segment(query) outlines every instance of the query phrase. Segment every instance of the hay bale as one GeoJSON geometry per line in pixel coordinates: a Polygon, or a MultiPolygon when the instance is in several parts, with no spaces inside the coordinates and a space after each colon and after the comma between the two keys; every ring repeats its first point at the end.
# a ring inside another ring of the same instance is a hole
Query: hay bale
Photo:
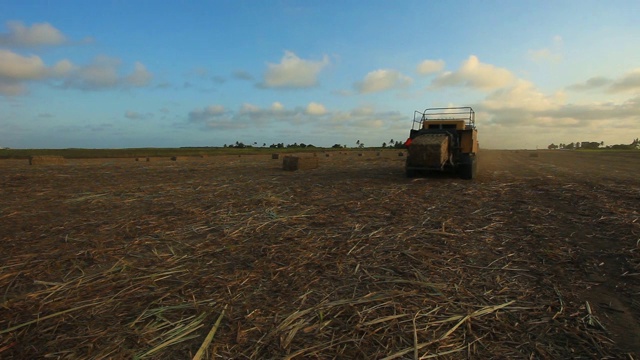
{"type": "Polygon", "coordinates": [[[414,166],[437,167],[441,167],[448,159],[449,154],[448,150],[449,144],[449,137],[444,134],[424,134],[413,139],[409,148],[409,152],[414,166]]]}
{"type": "Polygon", "coordinates": [[[403,152],[399,152],[398,155],[399,157],[403,157],[404,155],[404,153],[403,152]]]}
{"type": "Polygon", "coordinates": [[[376,156],[379,156],[377,157],[381,156],[381,153],[380,152],[377,152],[376,156]]]}
{"type": "Polygon", "coordinates": [[[358,153],[358,156],[361,157],[364,155],[362,153],[358,153]]]}
{"type": "Polygon", "coordinates": [[[279,159],[279,155],[278,153],[274,153],[271,158],[274,159],[279,159]]]}
{"type": "Polygon", "coordinates": [[[330,154],[326,153],[325,156],[326,157],[330,157],[330,154]]]}
{"type": "Polygon", "coordinates": [[[177,161],[178,159],[178,157],[174,156],[169,159],[172,161],[177,161]]]}
{"type": "Polygon", "coordinates": [[[151,161],[149,156],[148,158],[147,156],[146,161],[149,162],[151,161]]]}
{"type": "Polygon", "coordinates": [[[64,157],[60,156],[42,155],[44,156],[30,156],[29,159],[29,164],[32,165],[53,165],[66,164],[66,160],[64,157]]]}
{"type": "Polygon", "coordinates": [[[289,156],[285,156],[283,160],[283,170],[291,171],[300,170],[310,169],[314,169],[318,167],[318,157],[303,157],[289,156]]]}
{"type": "Polygon", "coordinates": [[[539,157],[539,154],[537,153],[530,153],[529,156],[532,157],[539,157]]]}
{"type": "Polygon", "coordinates": [[[137,156],[135,159],[136,162],[140,160],[139,159],[137,156]]]}

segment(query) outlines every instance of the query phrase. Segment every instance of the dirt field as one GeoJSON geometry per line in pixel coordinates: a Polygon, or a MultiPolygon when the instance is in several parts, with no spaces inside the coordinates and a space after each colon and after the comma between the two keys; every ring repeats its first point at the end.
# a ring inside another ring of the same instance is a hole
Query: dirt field
{"type": "Polygon", "coordinates": [[[30,166],[26,160],[0,160],[0,359],[60,358],[65,359],[193,358],[202,346],[205,358],[261,359],[304,358],[331,359],[433,358],[450,359],[574,359],[639,358],[640,349],[640,152],[482,151],[478,179],[469,182],[449,176],[406,179],[399,151],[318,154],[320,165],[318,169],[290,172],[281,170],[282,159],[272,160],[270,155],[143,160],[70,160],[67,165],[30,166]]]}

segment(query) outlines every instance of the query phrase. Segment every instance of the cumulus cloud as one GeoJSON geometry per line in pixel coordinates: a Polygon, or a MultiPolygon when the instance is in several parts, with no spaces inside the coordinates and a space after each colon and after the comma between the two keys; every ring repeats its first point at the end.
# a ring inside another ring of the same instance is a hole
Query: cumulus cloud
{"type": "MultiPolygon", "coordinates": [[[[567,103],[563,92],[558,92],[545,94],[528,81],[519,80],[511,86],[499,89],[486,96],[482,102],[473,106],[477,112],[477,123],[494,134],[484,143],[496,147],[524,147],[545,146],[554,141],[591,141],[594,133],[600,134],[596,140],[603,140],[619,138],[624,134],[619,131],[615,134],[614,127],[619,125],[631,129],[637,129],[637,125],[640,121],[640,95],[621,102],[579,102],[567,103]],[[513,136],[513,134],[526,134],[526,136],[513,136]],[[601,129],[610,129],[603,133],[601,129]]],[[[611,87],[612,82],[605,79],[593,78],[590,87],[611,87]]],[[[624,75],[620,80],[630,78],[624,75]]]]}
{"type": "MultiPolygon", "coordinates": [[[[358,137],[364,142],[373,142],[374,138],[378,137],[381,131],[406,131],[406,114],[401,114],[397,112],[377,112],[373,106],[366,106],[355,108],[350,111],[332,111],[319,102],[311,102],[304,106],[300,106],[290,109],[285,108],[280,102],[274,102],[270,106],[262,107],[252,104],[244,103],[236,110],[227,110],[218,105],[196,109],[190,112],[188,116],[190,126],[198,126],[204,130],[228,131],[232,133],[237,130],[246,129],[263,129],[266,134],[270,128],[277,128],[279,124],[286,124],[285,128],[296,129],[290,125],[304,125],[313,135],[314,140],[325,137],[328,141],[341,141],[346,137],[358,137]],[[377,129],[377,132],[362,132],[366,129],[377,129]]],[[[299,132],[292,130],[291,135],[299,136],[299,132]]]]}
{"type": "Polygon", "coordinates": [[[563,43],[562,36],[557,35],[553,37],[553,43],[551,48],[545,48],[534,50],[529,50],[528,53],[530,59],[536,62],[548,61],[557,62],[562,60],[562,56],[561,51],[563,43]]]}
{"type": "Polygon", "coordinates": [[[355,84],[354,87],[361,93],[366,93],[377,92],[392,89],[403,88],[412,84],[413,80],[409,77],[404,75],[398,71],[386,69],[379,69],[368,73],[362,81],[355,84]]]}
{"type": "Polygon", "coordinates": [[[5,33],[0,33],[0,45],[15,47],[25,47],[48,46],[60,45],[67,42],[67,37],[57,29],[48,23],[37,23],[30,26],[25,26],[21,21],[10,21],[5,24],[9,31],[5,33]]]}
{"type": "Polygon", "coordinates": [[[616,80],[610,85],[609,91],[613,93],[626,92],[640,92],[640,67],[639,69],[635,69],[616,80]]]}
{"type": "Polygon", "coordinates": [[[566,88],[570,90],[583,91],[590,90],[604,87],[611,84],[611,80],[605,77],[599,76],[590,78],[583,83],[575,84],[569,86],[566,88]]]}
{"type": "Polygon", "coordinates": [[[253,75],[245,71],[241,70],[237,70],[233,72],[233,77],[240,80],[253,81],[254,79],[253,75]]]}
{"type": "Polygon", "coordinates": [[[101,90],[113,88],[119,88],[142,87],[146,86],[150,83],[153,76],[142,63],[138,62],[134,63],[134,70],[128,75],[120,75],[121,60],[105,56],[96,57],[90,64],[74,68],[64,79],[63,84],[63,88],[75,88],[83,90],[101,90]]]}
{"type": "Polygon", "coordinates": [[[271,106],[271,110],[276,111],[280,111],[284,110],[284,105],[279,102],[273,102],[271,106]]]}
{"type": "Polygon", "coordinates": [[[312,102],[307,105],[305,112],[306,114],[315,116],[324,115],[328,112],[324,105],[314,102],[312,102]]]}
{"type": "Polygon", "coordinates": [[[46,79],[51,78],[61,78],[65,76],[73,69],[73,65],[67,60],[60,61],[53,66],[49,67],[44,63],[40,57],[34,55],[26,56],[21,55],[8,50],[0,49],[0,95],[6,95],[10,96],[21,95],[27,91],[26,82],[46,79]]]}
{"type": "Polygon", "coordinates": [[[219,117],[225,114],[226,110],[223,105],[213,105],[200,109],[196,109],[188,113],[188,117],[189,121],[194,122],[207,122],[219,117]]]}
{"type": "Polygon", "coordinates": [[[21,95],[27,92],[27,88],[25,84],[14,81],[8,80],[0,80],[0,95],[11,96],[16,96],[21,95]]]}
{"type": "Polygon", "coordinates": [[[213,83],[221,84],[226,82],[226,79],[224,77],[220,76],[213,76],[212,78],[211,76],[211,81],[215,82],[213,83]]]}
{"type": "Polygon", "coordinates": [[[134,71],[124,79],[125,83],[134,87],[141,87],[146,86],[150,83],[153,76],[146,68],[145,65],[137,61],[134,66],[134,71]]]}
{"type": "Polygon", "coordinates": [[[248,103],[243,103],[240,109],[240,113],[243,114],[255,113],[260,112],[260,108],[258,106],[248,103]]]}
{"type": "Polygon", "coordinates": [[[640,119],[640,97],[635,97],[619,103],[612,102],[577,104],[568,104],[544,111],[539,112],[537,115],[555,118],[574,119],[579,124],[586,125],[594,122],[602,121],[632,119],[637,124],[640,119]]]}
{"type": "Polygon", "coordinates": [[[476,89],[489,90],[507,86],[514,82],[516,78],[509,70],[480,62],[480,60],[475,55],[471,55],[462,65],[458,70],[452,72],[450,71],[443,73],[432,81],[432,86],[437,87],[462,86],[476,89]]]}
{"type": "Polygon", "coordinates": [[[583,91],[587,91],[597,89],[602,89],[608,93],[623,93],[628,92],[635,93],[640,92],[640,68],[627,72],[627,73],[616,79],[611,79],[601,76],[592,77],[582,83],[574,84],[567,87],[568,90],[583,91]]]}
{"type": "Polygon", "coordinates": [[[300,58],[294,53],[290,51],[286,51],[280,63],[276,64],[270,63],[264,76],[264,80],[260,85],[261,87],[274,88],[306,88],[316,86],[318,82],[317,78],[320,71],[329,64],[329,58],[325,55],[321,61],[304,60],[300,58]]]}
{"type": "Polygon", "coordinates": [[[21,80],[29,80],[44,78],[48,72],[46,66],[40,57],[34,55],[30,56],[23,56],[7,50],[0,49],[0,79],[21,80]]]}
{"type": "Polygon", "coordinates": [[[195,77],[200,78],[206,78],[209,74],[209,70],[203,67],[195,67],[191,69],[191,70],[187,72],[187,76],[195,77]]]}
{"type": "Polygon", "coordinates": [[[117,59],[104,56],[99,56],[92,63],[77,69],[69,78],[65,80],[65,87],[79,88],[86,90],[92,90],[113,87],[117,86],[119,78],[117,70],[121,62],[117,59]]]}
{"type": "Polygon", "coordinates": [[[375,110],[372,106],[363,106],[353,109],[350,113],[351,115],[356,117],[361,116],[370,116],[374,114],[375,110]]]}
{"type": "Polygon", "coordinates": [[[506,88],[499,89],[488,95],[483,102],[484,107],[492,110],[507,109],[518,109],[524,111],[543,111],[556,108],[565,101],[562,93],[558,93],[551,95],[547,95],[538,90],[533,83],[523,80],[517,80],[515,84],[506,88]]]}
{"type": "Polygon", "coordinates": [[[141,113],[134,111],[127,110],[124,115],[127,118],[133,120],[144,120],[153,117],[153,113],[141,113]]]}
{"type": "Polygon", "coordinates": [[[8,50],[0,49],[0,95],[7,95],[11,96],[23,94],[27,89],[27,82],[50,80],[60,83],[62,88],[75,88],[85,90],[97,90],[115,88],[143,87],[149,84],[153,76],[141,62],[135,62],[133,71],[127,75],[120,75],[121,62],[117,59],[104,56],[97,57],[93,62],[83,66],[78,66],[67,60],[62,60],[51,66],[47,66],[40,57],[34,55],[24,56],[8,50]]]}
{"type": "Polygon", "coordinates": [[[416,70],[419,74],[423,75],[427,75],[439,72],[444,69],[445,63],[443,60],[425,60],[418,64],[416,70]]]}
{"type": "Polygon", "coordinates": [[[547,61],[557,62],[562,59],[562,55],[547,48],[535,50],[529,50],[528,53],[530,59],[536,62],[547,61]]]}

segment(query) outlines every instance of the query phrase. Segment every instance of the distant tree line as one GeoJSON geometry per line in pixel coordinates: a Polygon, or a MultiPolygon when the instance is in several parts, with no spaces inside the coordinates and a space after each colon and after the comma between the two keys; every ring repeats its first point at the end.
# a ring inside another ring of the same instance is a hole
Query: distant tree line
{"type": "MultiPolygon", "coordinates": [[[[269,145],[269,148],[314,148],[315,146],[311,144],[297,143],[289,144],[285,145],[284,143],[279,143],[277,144],[273,144],[269,145]]],[[[228,144],[230,145],[224,144],[223,147],[226,148],[252,148],[258,146],[257,141],[252,144],[245,144],[239,141],[236,141],[235,144],[228,144]]],[[[267,147],[266,143],[263,143],[262,147],[267,147]]]]}
{"type": "MultiPolygon", "coordinates": [[[[288,144],[286,145],[283,143],[274,143],[268,146],[270,148],[314,148],[315,146],[311,144],[299,143],[288,144]]],[[[390,139],[388,143],[384,141],[381,146],[382,148],[395,149],[404,149],[404,142],[400,141],[394,141],[394,139],[390,139]]],[[[237,140],[234,144],[224,144],[223,147],[226,148],[252,148],[258,146],[257,141],[252,144],[246,144],[237,140]]],[[[365,143],[357,139],[355,148],[365,148],[365,143]]],[[[347,148],[347,145],[339,144],[335,143],[331,148],[347,148]]],[[[261,147],[267,147],[267,143],[263,143],[261,147]]]]}
{"type": "Polygon", "coordinates": [[[553,150],[557,149],[566,150],[584,150],[603,149],[626,150],[640,150],[640,139],[636,138],[632,142],[631,144],[626,144],[608,145],[605,147],[603,141],[599,142],[578,142],[566,144],[562,143],[558,145],[551,143],[553,144],[548,145],[548,149],[553,150]]]}

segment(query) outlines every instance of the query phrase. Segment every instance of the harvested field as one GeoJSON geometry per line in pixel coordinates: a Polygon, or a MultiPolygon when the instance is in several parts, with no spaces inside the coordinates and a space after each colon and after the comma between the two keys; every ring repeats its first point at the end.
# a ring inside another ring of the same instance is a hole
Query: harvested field
{"type": "Polygon", "coordinates": [[[67,359],[146,358],[157,359],[192,359],[202,346],[206,358],[244,359],[398,359],[419,358],[466,359],[637,358],[640,354],[640,168],[640,153],[540,151],[537,158],[524,151],[482,151],[478,179],[470,182],[448,176],[411,179],[404,178],[404,158],[395,150],[356,156],[346,152],[318,158],[319,167],[302,172],[287,172],[269,156],[215,156],[177,161],[159,158],[147,163],[123,159],[67,160],[68,166],[35,167],[14,159],[0,162],[0,359],[60,358],[67,359]]]}
{"type": "Polygon", "coordinates": [[[29,164],[32,165],[56,165],[65,164],[66,160],[62,156],[42,155],[40,156],[30,156],[29,159],[29,164]]]}

